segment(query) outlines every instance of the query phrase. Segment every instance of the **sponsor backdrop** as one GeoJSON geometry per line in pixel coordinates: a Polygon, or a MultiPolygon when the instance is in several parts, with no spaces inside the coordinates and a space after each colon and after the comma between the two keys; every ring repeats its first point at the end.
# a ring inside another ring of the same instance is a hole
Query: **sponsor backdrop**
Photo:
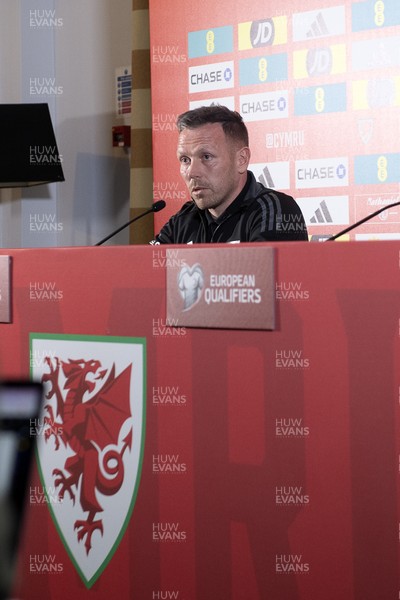
{"type": "MultiPolygon", "coordinates": [[[[259,180],[269,187],[280,189],[296,197],[303,211],[311,235],[316,239],[338,232],[376,210],[399,200],[400,162],[400,77],[400,4],[398,0],[284,0],[280,3],[257,0],[251,3],[202,1],[199,5],[178,0],[165,3],[150,0],[154,178],[154,199],[166,199],[167,209],[155,217],[157,231],[187,198],[186,189],[180,178],[176,156],[176,134],[174,123],[179,113],[202,104],[220,103],[240,111],[249,128],[252,153],[252,168],[259,180]]],[[[384,211],[361,228],[349,233],[350,239],[387,239],[400,238],[400,207],[395,207],[384,211]]]]}
{"type": "MultiPolygon", "coordinates": [[[[178,250],[147,246],[12,250],[12,323],[0,323],[0,372],[2,377],[33,376],[46,384],[46,406],[40,420],[31,423],[31,434],[38,439],[38,455],[30,486],[14,597],[23,600],[166,600],[267,600],[364,600],[399,598],[400,330],[400,249],[397,241],[380,244],[276,244],[275,331],[222,330],[181,327],[166,317],[166,272],[168,268],[208,270],[198,248],[186,247],[184,262],[178,250]]],[[[234,283],[240,294],[232,293],[234,272],[218,273],[218,255],[210,272],[218,292],[209,297],[211,304],[250,303],[261,281],[251,264],[234,283]]],[[[249,244],[229,247],[239,265],[241,252],[255,247],[249,244]]],[[[217,253],[223,247],[202,246],[217,253]]],[[[182,297],[181,310],[189,310],[182,297]]]]}

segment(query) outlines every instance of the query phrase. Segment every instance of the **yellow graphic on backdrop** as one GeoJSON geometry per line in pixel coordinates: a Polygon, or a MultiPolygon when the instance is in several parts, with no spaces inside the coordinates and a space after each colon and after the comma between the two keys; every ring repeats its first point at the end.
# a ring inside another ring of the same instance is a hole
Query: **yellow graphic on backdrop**
{"type": "Polygon", "coordinates": [[[247,50],[268,45],[281,45],[287,43],[287,16],[279,16],[268,19],[261,20],[253,22],[251,21],[238,24],[239,50],[247,50]],[[255,39],[252,40],[251,31],[253,23],[258,23],[255,39]]]}

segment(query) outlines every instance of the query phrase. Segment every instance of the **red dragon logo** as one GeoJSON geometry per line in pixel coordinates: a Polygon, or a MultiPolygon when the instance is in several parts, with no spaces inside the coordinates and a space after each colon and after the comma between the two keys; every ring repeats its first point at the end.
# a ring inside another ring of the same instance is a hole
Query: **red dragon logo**
{"type": "Polygon", "coordinates": [[[46,404],[44,419],[44,435],[46,443],[54,436],[55,451],[59,451],[61,442],[69,451],[69,456],[65,461],[62,469],[55,469],[51,472],[61,501],[67,493],[74,504],[78,494],[81,507],[88,517],[83,520],[76,520],[74,524],[78,541],[83,541],[87,556],[92,549],[92,535],[97,530],[103,535],[103,520],[95,517],[104,510],[99,501],[99,493],[108,496],[116,495],[124,480],[124,453],[131,450],[132,442],[132,427],[120,443],[119,436],[122,426],[131,416],[129,392],[132,365],[128,366],[116,377],[114,364],[106,379],[107,369],[103,369],[100,361],[79,359],[63,361],[56,357],[45,357],[49,372],[42,374],[42,382],[51,386],[46,396],[47,400],[55,399],[55,412],[50,404],[46,404]],[[65,400],[60,385],[61,376],[66,379],[63,388],[65,400]]]}

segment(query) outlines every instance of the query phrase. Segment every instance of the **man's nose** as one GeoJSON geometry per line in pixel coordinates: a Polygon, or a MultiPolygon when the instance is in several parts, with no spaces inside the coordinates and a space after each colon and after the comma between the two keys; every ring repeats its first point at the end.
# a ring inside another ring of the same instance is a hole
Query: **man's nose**
{"type": "Polygon", "coordinates": [[[201,175],[201,161],[195,158],[194,157],[191,161],[187,171],[187,176],[192,179],[195,179],[201,175]]]}

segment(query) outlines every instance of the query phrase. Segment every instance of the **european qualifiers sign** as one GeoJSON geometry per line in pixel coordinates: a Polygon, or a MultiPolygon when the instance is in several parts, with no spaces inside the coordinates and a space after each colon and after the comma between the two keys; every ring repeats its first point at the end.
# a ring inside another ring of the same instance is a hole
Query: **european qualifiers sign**
{"type": "Polygon", "coordinates": [[[10,270],[11,260],[10,256],[0,256],[0,322],[5,323],[11,323],[11,303],[10,299],[11,295],[10,278],[10,270]]]}
{"type": "Polygon", "coordinates": [[[167,322],[176,326],[213,328],[272,330],[275,328],[275,299],[274,248],[253,246],[251,247],[191,248],[167,250],[167,322]]]}

